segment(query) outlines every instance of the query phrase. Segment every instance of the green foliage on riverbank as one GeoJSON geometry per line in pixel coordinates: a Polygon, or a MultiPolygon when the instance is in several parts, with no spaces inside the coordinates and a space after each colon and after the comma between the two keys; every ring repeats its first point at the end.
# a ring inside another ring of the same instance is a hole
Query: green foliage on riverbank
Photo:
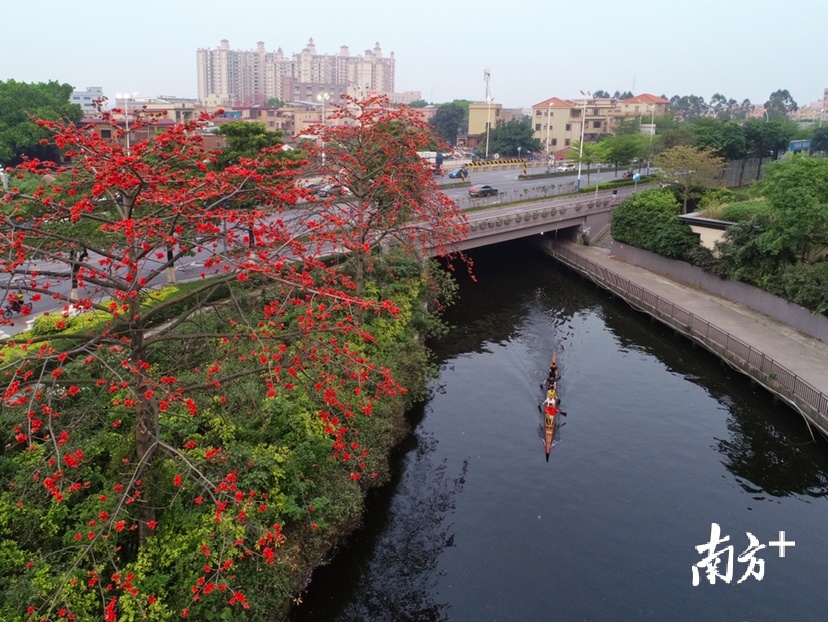
{"type": "MultiPolygon", "coordinates": [[[[136,445],[130,422],[136,415],[120,394],[96,385],[97,368],[120,361],[116,354],[87,365],[74,363],[63,366],[61,372],[78,378],[77,389],[61,398],[63,422],[74,421],[76,437],[85,439],[83,460],[76,464],[71,453],[64,457],[66,477],[78,483],[78,491],[61,503],[43,492],[44,482],[34,475],[44,468],[42,452],[15,442],[16,412],[26,404],[0,410],[0,616],[0,620],[24,620],[26,607],[57,591],[73,607],[53,619],[99,620],[104,585],[114,585],[122,620],[179,620],[183,610],[196,620],[242,619],[271,622],[283,614],[300,593],[311,569],[324,562],[343,537],[360,522],[365,491],[388,480],[388,453],[406,431],[404,411],[423,394],[430,366],[422,338],[439,332],[441,324],[428,309],[452,295],[452,284],[427,278],[414,258],[382,256],[375,264],[366,297],[391,301],[399,311],[394,317],[371,310],[363,319],[366,341],[356,336],[334,339],[330,347],[369,356],[374,369],[388,368],[404,390],[371,402],[371,410],[360,409],[360,394],[378,392],[378,379],[368,376],[352,377],[339,387],[340,396],[352,395],[353,412],[324,414],[316,392],[298,376],[292,390],[263,395],[259,377],[249,375],[242,361],[226,352],[233,345],[209,335],[235,317],[254,321],[268,288],[239,283],[226,292],[233,304],[217,304],[215,310],[179,326],[169,348],[157,354],[151,364],[184,384],[203,385],[196,418],[180,403],[163,410],[164,444],[182,448],[194,476],[220,480],[230,490],[249,491],[219,513],[202,490],[191,486],[192,477],[173,487],[181,461],[158,460],[136,487],[143,500],[159,508],[153,535],[139,549],[134,528],[115,526],[104,534],[95,527],[115,512],[129,513],[129,506],[116,506],[112,485],[136,445]],[[71,568],[81,550],[97,550],[104,540],[117,543],[122,570],[117,578],[71,568]],[[218,360],[226,377],[236,378],[217,388],[204,380],[218,360]],[[351,429],[344,440],[336,437],[344,416],[351,429]],[[217,599],[208,593],[228,590],[217,599]]],[[[55,320],[40,328],[42,344],[71,343],[71,332],[78,329],[55,320]]],[[[168,288],[155,303],[175,304],[175,288],[168,288]]],[[[287,344],[284,356],[286,374],[293,347],[287,344]]]]}
{"type": "Polygon", "coordinates": [[[681,206],[672,193],[662,190],[649,190],[641,193],[632,194],[612,213],[611,234],[616,241],[654,252],[672,258],[682,258],[698,244],[688,225],[675,218],[680,214],[681,206]]]}
{"type": "Polygon", "coordinates": [[[713,252],[700,246],[687,226],[678,220],[677,204],[667,200],[665,192],[651,191],[634,195],[622,203],[612,216],[612,234],[615,240],[669,257],[690,262],[727,279],[748,283],[821,314],[828,314],[828,259],[828,159],[796,155],[768,165],[765,179],[748,190],[736,192],[725,189],[710,190],[701,201],[703,215],[708,218],[732,222],[713,252]]]}

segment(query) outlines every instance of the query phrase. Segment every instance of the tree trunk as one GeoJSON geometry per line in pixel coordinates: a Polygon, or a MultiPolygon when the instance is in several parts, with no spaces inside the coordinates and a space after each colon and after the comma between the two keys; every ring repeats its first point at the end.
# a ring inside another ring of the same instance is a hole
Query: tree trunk
{"type": "MultiPolygon", "coordinates": [[[[149,468],[158,434],[159,423],[157,402],[152,393],[152,387],[144,369],[146,356],[145,329],[140,296],[136,296],[130,299],[129,311],[130,315],[130,342],[131,352],[129,361],[135,381],[136,417],[135,423],[136,443],[136,461],[138,465],[138,472],[145,471],[149,468]]],[[[138,501],[139,512],[138,531],[139,546],[143,546],[152,532],[148,525],[155,520],[155,510],[147,498],[143,495],[138,501]]],[[[131,258],[137,254],[132,252],[131,258]]]]}

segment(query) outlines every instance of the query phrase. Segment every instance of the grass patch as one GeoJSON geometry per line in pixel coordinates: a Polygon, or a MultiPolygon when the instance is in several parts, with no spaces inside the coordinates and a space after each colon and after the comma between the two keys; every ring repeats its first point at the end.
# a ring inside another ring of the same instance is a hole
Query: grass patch
{"type": "Polygon", "coordinates": [[[751,200],[725,204],[709,206],[704,210],[703,215],[708,218],[732,222],[741,222],[750,221],[761,215],[766,215],[770,213],[771,209],[769,203],[763,199],[754,199],[751,200]]]}

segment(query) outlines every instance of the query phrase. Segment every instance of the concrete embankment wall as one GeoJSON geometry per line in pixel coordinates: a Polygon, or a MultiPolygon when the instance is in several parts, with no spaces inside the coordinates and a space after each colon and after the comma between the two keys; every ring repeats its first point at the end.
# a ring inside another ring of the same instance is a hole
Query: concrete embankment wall
{"type": "Polygon", "coordinates": [[[739,282],[724,280],[697,267],[680,261],[674,260],[627,245],[613,241],[610,250],[614,256],[626,262],[669,277],[680,282],[699,288],[731,301],[742,304],[828,344],[828,317],[811,313],[808,309],[794,304],[755,287],[739,282]]]}

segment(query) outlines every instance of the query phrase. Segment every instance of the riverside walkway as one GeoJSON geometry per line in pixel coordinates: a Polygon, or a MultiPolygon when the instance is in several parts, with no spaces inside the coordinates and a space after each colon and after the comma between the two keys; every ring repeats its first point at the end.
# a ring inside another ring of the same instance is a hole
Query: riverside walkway
{"type": "Polygon", "coordinates": [[[545,247],[546,251],[558,260],[625,300],[634,307],[649,314],[722,358],[779,397],[828,437],[828,343],[801,333],[790,326],[772,319],[745,306],[614,258],[606,248],[579,245],[569,242],[556,242],[545,247]]]}

